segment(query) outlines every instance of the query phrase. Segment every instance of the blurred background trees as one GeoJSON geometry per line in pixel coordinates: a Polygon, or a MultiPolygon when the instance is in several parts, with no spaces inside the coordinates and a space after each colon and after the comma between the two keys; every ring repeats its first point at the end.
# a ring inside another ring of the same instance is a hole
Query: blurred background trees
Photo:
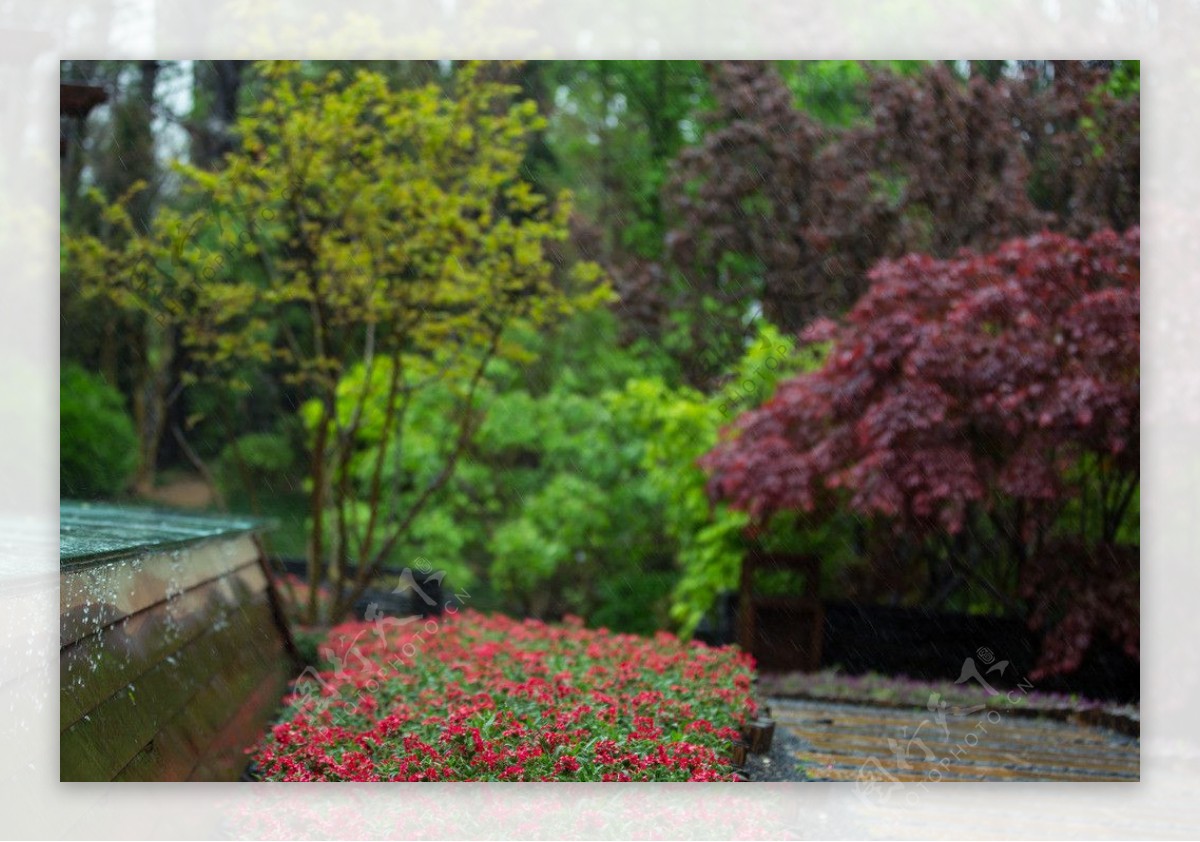
{"type": "MultiPolygon", "coordinates": [[[[1083,244],[1105,229],[1123,234],[1137,225],[1140,198],[1138,62],[536,62],[469,67],[449,62],[302,62],[286,68],[240,62],[63,62],[63,79],[105,86],[111,98],[85,121],[64,121],[62,355],[113,388],[136,441],[100,488],[63,470],[63,495],[118,493],[159,499],[182,481],[207,485],[209,502],[281,517],[275,548],[285,556],[324,555],[330,568],[375,575],[424,557],[494,606],[550,617],[571,611],[619,629],[695,628],[721,590],[735,585],[742,554],[753,543],[819,553],[826,594],[1021,615],[1048,628],[1074,623],[1076,645],[1118,594],[1097,595],[1083,608],[1041,605],[1036,597],[1088,569],[1093,582],[1129,581],[1128,561],[1113,565],[1087,550],[1027,564],[1030,576],[995,576],[984,527],[936,528],[948,546],[930,549],[927,531],[844,498],[817,510],[789,498],[765,521],[743,511],[708,493],[709,475],[698,464],[740,414],[792,393],[832,373],[856,315],[898,283],[968,270],[1006,294],[1009,242],[1055,231],[1083,244]],[[384,347],[383,332],[421,299],[433,307],[426,337],[384,347]],[[378,538],[370,500],[414,515],[392,543],[378,538]],[[570,269],[596,262],[615,294],[584,296],[570,269]],[[851,318],[816,346],[795,341],[810,323],[851,318]],[[496,353],[480,354],[489,344],[463,322],[503,324],[496,353]],[[322,301],[354,316],[336,326],[312,310],[322,301]],[[311,278],[326,278],[322,296],[303,292],[311,278]],[[505,90],[487,103],[470,90],[505,90]],[[322,329],[337,353],[317,351],[322,329]],[[422,384],[407,392],[399,368],[422,384]],[[981,256],[955,265],[962,248],[981,256]]],[[[1055,523],[1077,522],[1088,546],[1136,546],[1136,476],[1085,454],[1083,425],[1062,440],[1075,457],[1055,462],[1055,523]],[[1132,489],[1119,516],[1097,504],[1132,489]]],[[[1119,377],[1137,395],[1136,306],[1133,321],[1098,318],[1092,334],[1134,351],[1119,377]]],[[[803,420],[760,447],[800,447],[828,421],[812,406],[803,420]]],[[[64,442],[114,434],[64,423],[64,442]]],[[[861,358],[884,366],[885,344],[864,345],[861,358]]],[[[1077,663],[1075,643],[1054,658],[1064,670],[1077,663]]],[[[876,434],[895,420],[876,406],[876,434]]],[[[64,420],[79,385],[64,386],[64,420]]]]}

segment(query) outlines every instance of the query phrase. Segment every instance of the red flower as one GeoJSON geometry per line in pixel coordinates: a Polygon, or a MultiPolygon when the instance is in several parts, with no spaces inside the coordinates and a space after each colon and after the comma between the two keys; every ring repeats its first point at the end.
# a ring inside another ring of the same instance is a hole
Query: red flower
{"type": "Polygon", "coordinates": [[[397,657],[413,639],[404,627],[377,628],[364,624],[347,624],[333,632],[328,647],[342,666],[322,675],[323,692],[288,696],[286,716],[253,751],[265,778],[272,780],[607,780],[731,780],[727,743],[752,712],[749,660],[733,650],[691,646],[665,634],[651,640],[587,629],[577,622],[561,626],[463,612],[426,638],[410,659],[397,657]]]}
{"type": "Polygon", "coordinates": [[[570,773],[578,771],[580,767],[580,763],[575,757],[568,755],[563,755],[555,764],[555,772],[560,774],[565,772],[570,773]]]}

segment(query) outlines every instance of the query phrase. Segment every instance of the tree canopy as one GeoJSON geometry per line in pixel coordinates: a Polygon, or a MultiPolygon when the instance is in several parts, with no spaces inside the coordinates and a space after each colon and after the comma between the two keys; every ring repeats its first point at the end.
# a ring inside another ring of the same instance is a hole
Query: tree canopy
{"type": "MultiPolygon", "coordinates": [[[[924,537],[979,533],[986,518],[998,539],[987,547],[999,556],[991,570],[1015,583],[1042,576],[1068,538],[1083,546],[1115,546],[1139,483],[1139,230],[1120,235],[1105,230],[1083,242],[1048,234],[1008,242],[993,252],[939,260],[921,254],[881,263],[870,273],[871,287],[840,322],[820,319],[804,332],[806,340],[832,343],[823,368],[781,383],[772,399],[739,417],[728,436],[701,461],[711,473],[710,492],[762,521],[781,511],[828,512],[844,507],[866,519],[886,519],[899,531],[924,537]],[[1065,523],[1060,517],[1067,500],[1079,500],[1087,509],[1065,523]]],[[[951,570],[980,573],[952,546],[943,555],[951,570]]],[[[1127,646],[1136,648],[1136,633],[1123,624],[1110,630],[1127,646]]],[[[1015,591],[1001,579],[986,585],[1000,593],[1015,591]]]]}
{"type": "MultiPolygon", "coordinates": [[[[418,557],[477,590],[480,605],[551,618],[572,612],[621,630],[696,629],[722,592],[736,586],[743,555],[766,546],[820,557],[825,595],[1013,615],[1048,631],[1044,669],[1069,670],[1104,633],[1136,652],[1140,139],[1139,63],[1127,61],[283,62],[66,61],[63,78],[106,86],[112,96],[84,122],[63,120],[63,359],[101,376],[109,425],[79,424],[77,455],[115,447],[113,494],[147,496],[159,475],[199,474],[219,504],[279,516],[278,552],[309,557],[309,578],[332,594],[326,607],[309,588],[306,620],[329,623],[418,557]]],[[[98,388],[71,368],[70,389],[98,388]]]]}

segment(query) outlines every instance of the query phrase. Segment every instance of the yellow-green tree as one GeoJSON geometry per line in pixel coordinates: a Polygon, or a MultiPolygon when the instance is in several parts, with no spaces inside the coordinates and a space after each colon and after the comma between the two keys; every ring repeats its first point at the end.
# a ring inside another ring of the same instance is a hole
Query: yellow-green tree
{"type": "Polygon", "coordinates": [[[544,124],[533,103],[517,99],[517,90],[477,64],[460,66],[445,84],[395,90],[381,74],[363,71],[348,79],[335,71],[317,79],[302,62],[261,64],[264,92],[238,123],[238,145],[215,173],[182,167],[194,209],[184,214],[162,213],[149,234],[154,294],[139,297],[170,323],[178,321],[191,355],[210,376],[231,379],[249,363],[284,367],[289,381],[306,397],[305,415],[311,434],[308,458],[310,622],[335,621],[347,613],[412,526],[431,497],[448,481],[480,422],[479,387],[490,360],[520,353],[505,335],[514,324],[539,325],[604,301],[610,294],[596,266],[556,266],[551,245],[567,238],[568,196],[550,202],[520,176],[527,142],[544,124]],[[418,493],[401,495],[385,486],[385,460],[396,460],[403,443],[395,440],[415,394],[434,385],[451,389],[457,401],[442,466],[418,493]],[[319,616],[316,584],[330,583],[336,599],[328,616],[319,616]],[[363,407],[376,402],[382,381],[383,419],[363,407]],[[352,472],[365,470],[367,482],[356,482],[352,472]]]}

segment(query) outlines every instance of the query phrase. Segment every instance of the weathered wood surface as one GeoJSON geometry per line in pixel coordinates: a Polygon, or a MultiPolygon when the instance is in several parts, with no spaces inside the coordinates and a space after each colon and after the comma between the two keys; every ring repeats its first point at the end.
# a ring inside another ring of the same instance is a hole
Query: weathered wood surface
{"type": "Polygon", "coordinates": [[[287,634],[274,607],[270,582],[256,543],[249,534],[214,535],[189,516],[179,530],[203,535],[197,542],[156,553],[140,545],[127,556],[109,554],[84,561],[64,561],[60,575],[60,683],[61,779],[67,781],[151,780],[237,780],[246,764],[244,749],[258,737],[274,713],[288,681],[298,671],[287,634]]]}
{"type": "Polygon", "coordinates": [[[994,710],[949,715],[940,723],[929,710],[827,702],[771,699],[772,714],[781,726],[799,739],[802,750],[795,756],[808,767],[810,777],[818,780],[928,784],[943,781],[1138,781],[1140,776],[1140,741],[1106,729],[1059,721],[1034,719],[994,710]]]}
{"type": "Polygon", "coordinates": [[[163,660],[173,659],[184,646],[229,619],[240,608],[264,599],[266,576],[253,560],[223,576],[203,582],[171,599],[166,598],[65,645],[60,651],[60,680],[63,693],[59,726],[64,729],[79,719],[83,714],[163,660]]]}
{"type": "Polygon", "coordinates": [[[185,549],[120,559],[76,569],[64,570],[61,577],[60,606],[60,643],[64,646],[112,625],[117,621],[191,590],[206,582],[221,578],[237,568],[255,561],[258,556],[257,546],[249,536],[238,536],[229,540],[213,540],[185,549]]]}

